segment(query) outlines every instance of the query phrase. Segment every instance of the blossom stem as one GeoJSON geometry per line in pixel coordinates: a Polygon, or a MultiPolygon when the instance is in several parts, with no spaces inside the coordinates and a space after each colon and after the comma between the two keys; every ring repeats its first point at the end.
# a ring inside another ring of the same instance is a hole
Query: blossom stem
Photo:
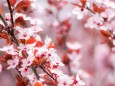
{"type": "Polygon", "coordinates": [[[12,26],[14,27],[13,15],[13,11],[11,7],[10,1],[8,0],[7,1],[10,13],[12,26]]]}
{"type": "Polygon", "coordinates": [[[90,11],[90,12],[94,14],[96,13],[92,10],[87,6],[86,5],[86,9],[90,11]]]}
{"type": "Polygon", "coordinates": [[[35,75],[38,80],[39,80],[40,77],[39,76],[35,67],[32,66],[31,68],[35,75]]]}
{"type": "Polygon", "coordinates": [[[0,14],[0,18],[4,24],[5,26],[9,26],[8,25],[3,16],[0,14]]]}
{"type": "Polygon", "coordinates": [[[22,76],[20,72],[19,72],[17,67],[15,68],[20,76],[21,79],[22,77],[22,76]]]}
{"type": "Polygon", "coordinates": [[[54,77],[51,75],[46,71],[44,66],[39,67],[49,76],[55,81],[54,77]]]}
{"type": "MultiPolygon", "coordinates": [[[[19,46],[19,44],[14,34],[14,30],[12,29],[8,29],[8,33],[12,36],[12,40],[15,44],[19,46]]],[[[11,7],[10,2],[11,1],[7,0],[8,5],[10,13],[12,26],[14,27],[13,15],[13,11],[11,7]]],[[[3,16],[0,14],[0,18],[4,24],[4,25],[9,27],[10,28],[7,23],[3,16]]]]}
{"type": "MultiPolygon", "coordinates": [[[[12,41],[19,46],[19,44],[14,34],[14,30],[12,30],[8,29],[8,33],[12,36],[12,41]]],[[[2,15],[0,13],[0,18],[6,27],[8,27],[8,25],[6,21],[2,15]]]]}

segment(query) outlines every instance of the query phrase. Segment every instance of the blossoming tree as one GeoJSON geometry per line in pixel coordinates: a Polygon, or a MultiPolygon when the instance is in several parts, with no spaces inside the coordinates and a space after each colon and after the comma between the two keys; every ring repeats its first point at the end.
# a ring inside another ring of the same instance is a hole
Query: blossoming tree
{"type": "Polygon", "coordinates": [[[1,55],[0,60],[0,72],[14,70],[16,70],[15,74],[16,84],[15,86],[115,86],[115,63],[114,65],[115,57],[114,50],[115,40],[115,25],[114,27],[115,21],[114,22],[115,14],[115,2],[112,0],[1,0],[0,13],[0,32],[1,42],[6,42],[1,45],[0,51],[1,55]]]}

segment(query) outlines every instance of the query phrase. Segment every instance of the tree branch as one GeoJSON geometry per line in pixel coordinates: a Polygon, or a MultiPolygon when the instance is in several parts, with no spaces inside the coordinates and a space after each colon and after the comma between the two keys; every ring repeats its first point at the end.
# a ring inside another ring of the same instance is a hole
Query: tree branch
{"type": "Polygon", "coordinates": [[[4,24],[5,26],[9,26],[8,25],[3,16],[0,14],[0,18],[4,24]]]}
{"type": "Polygon", "coordinates": [[[8,0],[7,1],[7,3],[9,8],[11,19],[12,26],[14,27],[13,15],[13,11],[11,7],[10,1],[8,0]]]}
{"type": "Polygon", "coordinates": [[[54,77],[51,75],[46,71],[44,66],[39,67],[49,76],[55,81],[54,77]]]}
{"type": "Polygon", "coordinates": [[[39,76],[35,67],[33,65],[31,68],[35,75],[38,80],[39,80],[40,77],[39,76]]]}

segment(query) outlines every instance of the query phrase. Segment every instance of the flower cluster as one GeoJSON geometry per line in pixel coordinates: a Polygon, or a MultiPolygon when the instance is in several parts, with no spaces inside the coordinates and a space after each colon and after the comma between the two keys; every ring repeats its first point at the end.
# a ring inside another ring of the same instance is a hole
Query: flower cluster
{"type": "MultiPolygon", "coordinates": [[[[76,77],[65,74],[58,68],[65,65],[61,62],[61,61],[60,57],[57,55],[56,51],[56,47],[53,43],[51,39],[47,36],[45,38],[43,42],[41,35],[39,34],[43,32],[43,30],[40,25],[43,24],[42,20],[38,19],[35,19],[27,15],[30,14],[28,13],[34,12],[37,0],[18,0],[20,1],[12,0],[6,0],[5,4],[7,4],[7,6],[5,7],[9,8],[9,12],[5,13],[5,14],[4,18],[1,11],[0,15],[1,21],[2,22],[0,25],[0,37],[1,37],[6,41],[6,45],[0,48],[1,53],[2,52],[4,52],[3,58],[1,58],[0,71],[4,70],[8,69],[6,70],[16,69],[17,72],[16,77],[17,82],[16,86],[52,86],[74,86],[85,85],[85,83],[80,78],[78,74],[77,75],[76,77]],[[38,70],[43,70],[39,73],[38,74],[38,70]]],[[[69,27],[67,22],[62,22],[64,30],[69,27]]],[[[72,56],[68,54],[69,58],[70,57],[72,56]]],[[[70,46],[72,45],[70,44],[66,44],[70,46]]],[[[79,44],[78,47],[79,49],[79,44]]]]}
{"type": "Polygon", "coordinates": [[[5,43],[0,49],[1,56],[0,59],[0,73],[6,70],[10,71],[11,70],[16,70],[16,86],[113,86],[115,85],[113,77],[115,73],[114,57],[115,33],[115,2],[112,0],[42,0],[2,0],[0,7],[0,37],[5,43]],[[100,46],[100,40],[104,41],[105,45],[100,46]],[[103,84],[102,82],[106,80],[108,81],[103,84]],[[107,70],[103,73],[102,70],[107,70]],[[94,31],[94,34],[90,33],[94,31]],[[104,78],[107,77],[107,79],[104,78]]]}

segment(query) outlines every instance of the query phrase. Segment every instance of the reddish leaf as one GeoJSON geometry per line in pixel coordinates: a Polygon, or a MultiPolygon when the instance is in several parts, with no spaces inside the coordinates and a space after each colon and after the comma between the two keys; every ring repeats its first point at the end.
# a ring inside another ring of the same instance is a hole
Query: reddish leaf
{"type": "Polygon", "coordinates": [[[102,30],[99,31],[105,36],[108,37],[111,35],[108,31],[102,30]]]}
{"type": "Polygon", "coordinates": [[[48,47],[48,49],[51,48],[56,48],[56,47],[51,41],[48,47]]]}
{"type": "Polygon", "coordinates": [[[28,8],[30,5],[30,0],[25,0],[21,1],[16,5],[15,10],[18,10],[16,11],[21,10],[24,8],[28,8]]]}
{"type": "Polygon", "coordinates": [[[23,81],[17,81],[19,82],[15,85],[18,86],[25,86],[23,81]]]}
{"type": "Polygon", "coordinates": [[[3,58],[6,60],[4,61],[10,60],[8,59],[12,59],[12,55],[8,54],[5,54],[3,58]]]}
{"type": "Polygon", "coordinates": [[[26,40],[24,39],[20,39],[20,42],[23,44],[27,43],[26,42],[26,40]]]}
{"type": "Polygon", "coordinates": [[[70,60],[66,54],[64,54],[62,58],[63,58],[63,61],[62,61],[65,65],[69,64],[70,60]]]}
{"type": "Polygon", "coordinates": [[[0,14],[2,14],[2,11],[3,13],[1,6],[0,8],[0,14]]]}
{"type": "Polygon", "coordinates": [[[39,51],[38,50],[34,50],[34,55],[37,55],[35,54],[39,51]]]}
{"type": "Polygon", "coordinates": [[[43,43],[39,41],[37,41],[36,46],[37,47],[42,47],[43,45],[43,43]]]}
{"type": "Polygon", "coordinates": [[[99,13],[103,12],[105,9],[103,7],[99,7],[95,4],[93,4],[93,11],[99,13]]]}
{"type": "Polygon", "coordinates": [[[80,0],[83,6],[84,7],[86,3],[86,0],[80,0]]]}
{"type": "Polygon", "coordinates": [[[32,44],[37,41],[35,40],[37,39],[35,39],[31,37],[31,38],[26,41],[26,44],[32,44]]]}
{"type": "Polygon", "coordinates": [[[18,25],[25,26],[25,21],[21,15],[20,17],[18,17],[15,21],[15,25],[18,25]]]}
{"type": "Polygon", "coordinates": [[[13,6],[15,5],[16,1],[17,0],[10,0],[10,5],[13,6]]]}
{"type": "Polygon", "coordinates": [[[24,57],[28,57],[28,55],[26,51],[24,50],[22,50],[22,56],[24,57]]]}
{"type": "Polygon", "coordinates": [[[8,38],[8,35],[1,33],[0,32],[0,37],[6,39],[8,38]]]}
{"type": "Polygon", "coordinates": [[[18,81],[16,85],[17,86],[26,86],[26,82],[27,82],[24,77],[19,78],[19,76],[16,76],[16,78],[18,81]]]}

